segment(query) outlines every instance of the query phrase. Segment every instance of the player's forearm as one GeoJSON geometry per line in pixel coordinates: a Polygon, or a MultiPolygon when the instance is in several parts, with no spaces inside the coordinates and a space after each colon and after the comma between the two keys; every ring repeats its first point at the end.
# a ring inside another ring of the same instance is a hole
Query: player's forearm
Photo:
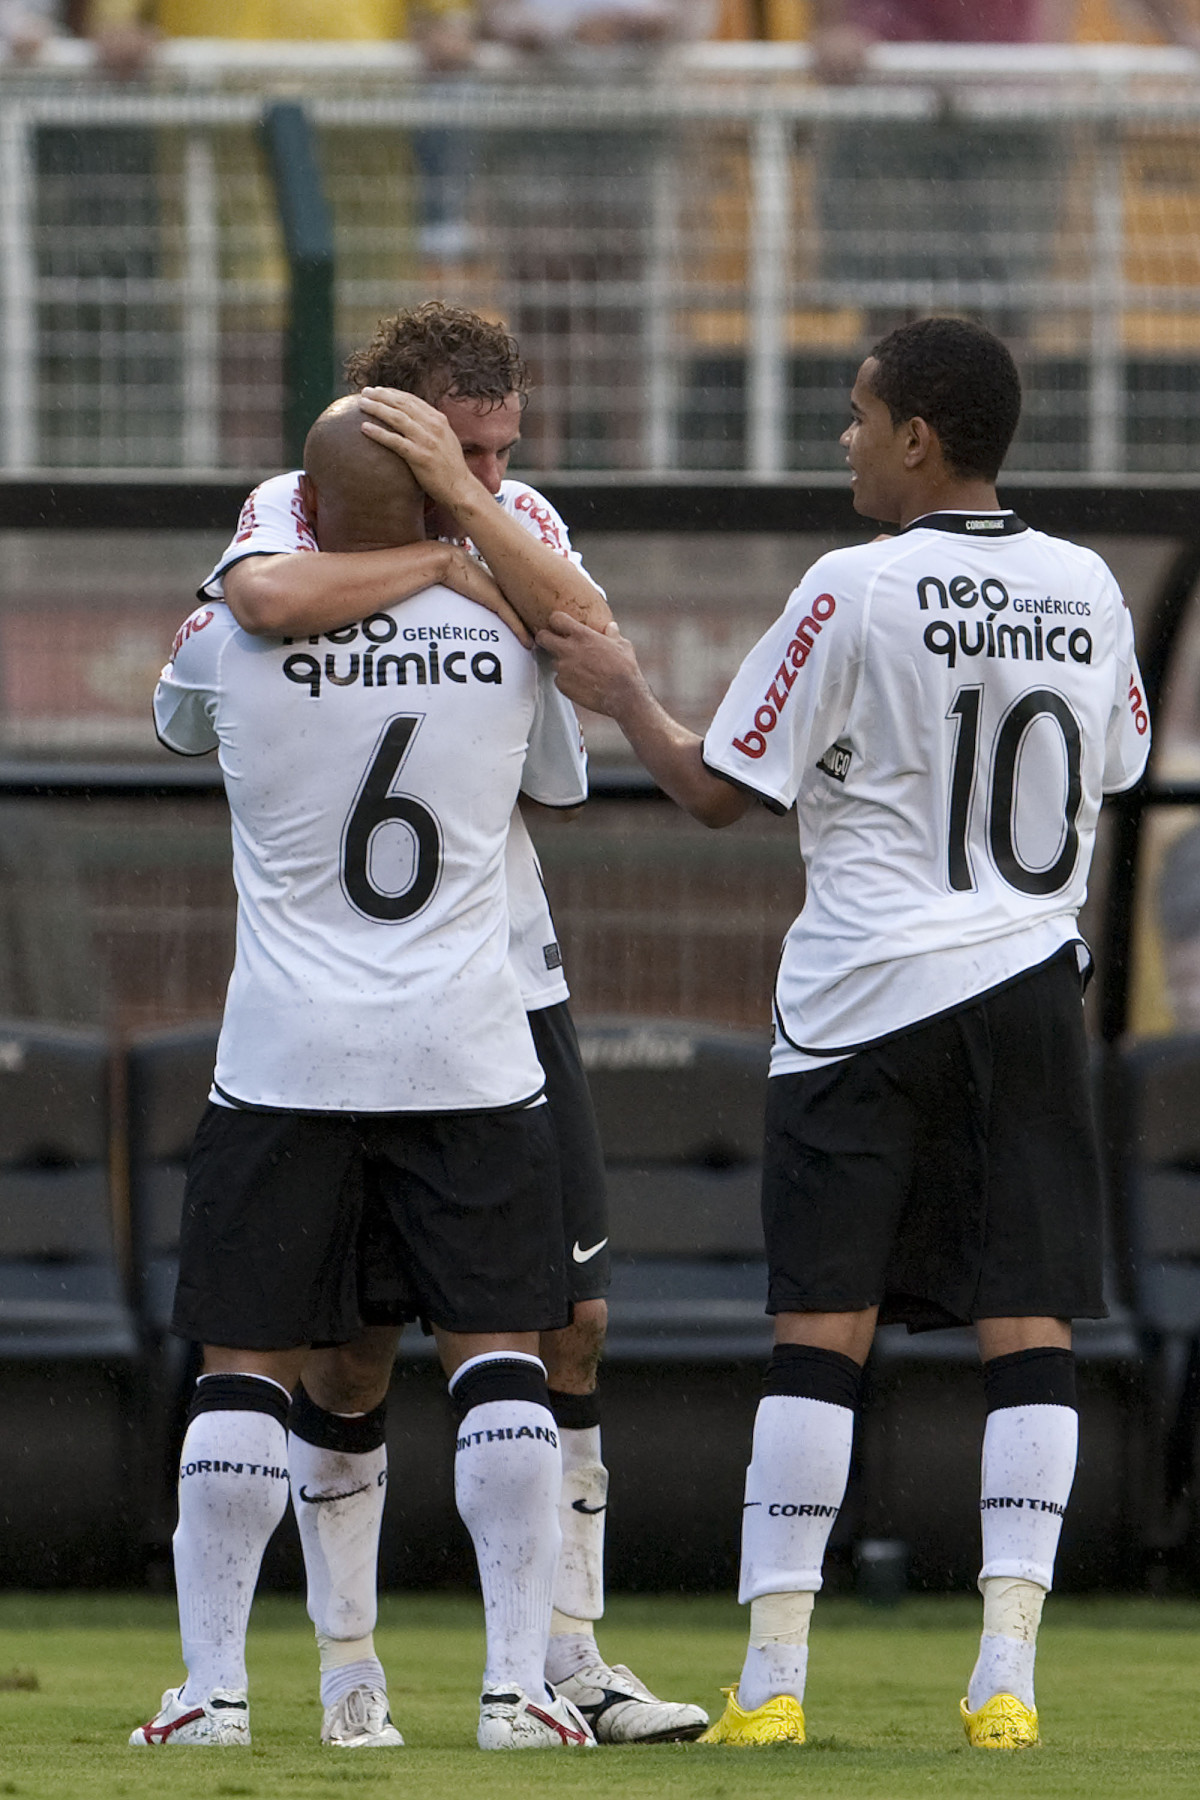
{"type": "Polygon", "coordinates": [[[582,570],[552,546],[537,540],[523,524],[506,512],[472,475],[459,484],[448,506],[464,535],[470,538],[512,606],[532,631],[542,629],[555,611],[567,613],[597,631],[603,631],[613,616],[602,594],[582,570]]]}
{"type": "Polygon", "coordinates": [[[702,760],[702,739],[669,715],[644,681],[620,696],[612,716],[638,758],[664,792],[695,819],[712,828],[723,828],[740,818],[750,804],[748,796],[709,771],[702,760]]]}
{"type": "Polygon", "coordinates": [[[435,541],[411,544],[396,548],[347,553],[301,551],[288,554],[252,556],[233,565],[223,576],[224,597],[239,625],[250,634],[273,636],[308,636],[356,623],[368,614],[408,598],[431,584],[446,581],[454,547],[435,541]]]}
{"type": "Polygon", "coordinates": [[[711,773],[703,763],[701,739],[670,716],[655,697],[639,665],[633,645],[612,623],[603,633],[587,629],[576,620],[560,613],[537,635],[538,646],[555,658],[557,686],[574,702],[613,719],[651,775],[673,800],[703,823],[717,828],[734,822],[749,807],[751,797],[711,773]]]}

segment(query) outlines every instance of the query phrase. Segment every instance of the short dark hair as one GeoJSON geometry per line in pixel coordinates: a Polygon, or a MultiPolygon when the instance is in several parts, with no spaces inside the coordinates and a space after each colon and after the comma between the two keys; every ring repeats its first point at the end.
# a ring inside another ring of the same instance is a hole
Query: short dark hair
{"type": "Polygon", "coordinates": [[[467,309],[432,300],[381,319],[369,344],[352,354],[345,365],[345,377],[355,392],[367,386],[387,386],[418,395],[433,405],[448,395],[500,404],[513,392],[524,401],[528,392],[528,372],[515,340],[503,324],[492,322],[467,309]]]}
{"type": "Polygon", "coordinates": [[[919,416],[936,432],[947,462],[957,475],[995,481],[1014,436],[1021,411],[1020,379],[1012,355],[1000,339],[980,325],[960,318],[930,317],[904,324],[882,339],[870,353],[877,365],[872,382],[873,392],[887,405],[895,426],[919,416]]]}

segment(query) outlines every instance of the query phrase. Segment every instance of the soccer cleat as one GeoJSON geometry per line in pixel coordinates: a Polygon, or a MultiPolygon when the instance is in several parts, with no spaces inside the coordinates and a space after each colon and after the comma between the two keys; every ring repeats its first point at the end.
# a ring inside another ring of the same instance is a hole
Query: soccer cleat
{"type": "Polygon", "coordinates": [[[609,1666],[598,1661],[553,1686],[556,1693],[572,1702],[588,1724],[599,1744],[661,1743],[689,1741],[698,1737],[708,1724],[707,1714],[698,1705],[660,1701],[623,1665],[609,1666]]]}
{"type": "Polygon", "coordinates": [[[163,1695],[160,1709],[155,1717],[132,1733],[128,1741],[131,1747],[176,1746],[249,1746],[251,1742],[247,1696],[244,1691],[214,1690],[203,1703],[194,1705],[180,1701],[181,1688],[167,1690],[163,1695]]]}
{"type": "Polygon", "coordinates": [[[1013,1695],[1001,1693],[991,1697],[976,1712],[970,1712],[965,1698],[960,1701],[960,1713],[967,1738],[972,1747],[988,1749],[1018,1749],[1036,1746],[1040,1743],[1037,1709],[1028,1707],[1013,1695]]]}
{"type": "Polygon", "coordinates": [[[745,1711],[738,1705],[736,1686],[722,1689],[727,1698],[723,1715],[697,1740],[703,1744],[726,1744],[747,1747],[755,1747],[789,1743],[799,1745],[805,1744],[805,1720],[802,1708],[792,1695],[775,1696],[756,1709],[745,1711]]]}
{"type": "Polygon", "coordinates": [[[535,1699],[520,1691],[484,1692],[481,1697],[477,1744],[483,1750],[595,1747],[595,1739],[586,1721],[570,1700],[557,1694],[547,1686],[544,1697],[535,1699]]]}
{"type": "Polygon", "coordinates": [[[405,1741],[390,1719],[387,1695],[382,1689],[360,1685],[349,1692],[333,1706],[325,1710],[320,1742],[336,1747],[399,1747],[405,1741]]]}

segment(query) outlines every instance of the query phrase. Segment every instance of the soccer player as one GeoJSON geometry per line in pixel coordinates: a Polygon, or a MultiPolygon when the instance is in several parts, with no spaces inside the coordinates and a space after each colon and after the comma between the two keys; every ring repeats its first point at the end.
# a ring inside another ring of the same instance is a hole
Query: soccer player
{"type": "Polygon", "coordinates": [[[583,631],[564,615],[536,640],[559,658],[559,683],[574,699],[613,717],[662,787],[700,820],[726,826],[756,799],[780,813],[795,804],[807,881],[805,905],[786,938],[777,981],[762,1204],[775,1335],[746,1481],[740,1598],[751,1605],[750,1641],[739,1683],[705,1741],[737,1745],[802,1740],[808,1625],[829,1534],[843,1500],[863,1366],[880,1320],[920,1329],[972,1323],[978,1336],[988,1413],[982,1459],[983,1635],[961,1714],[971,1745],[989,1748],[1035,1744],[1034,1645],[1077,1458],[1071,1317],[1101,1317],[1101,1206],[1080,992],[1090,959],[1076,929],[1103,795],[1130,787],[1145,767],[1150,731],[1128,613],[1109,569],[1090,551],[1032,530],[998,504],[994,483],[1019,418],[1020,382],[1008,349],[983,328],[955,319],[920,319],[883,338],[859,370],[844,438],[856,511],[899,528],[898,535],[821,557],[739,670],[702,743],[655,701],[624,638],[583,631]]]}
{"type": "MultiPolygon", "coordinates": [[[[262,1553],[289,1500],[288,1414],[311,1344],[350,1342],[366,1324],[393,1344],[405,1319],[430,1321],[460,1420],[455,1463],[456,1500],[477,1550],[488,1645],[477,1742],[483,1748],[578,1747],[595,1741],[581,1716],[543,1677],[559,1538],[561,1461],[537,1334],[566,1320],[557,1145],[509,946],[504,867],[509,818],[520,786],[554,805],[581,798],[577,726],[547,700],[534,657],[498,618],[442,586],[431,586],[399,607],[379,606],[328,651],[248,636],[223,605],[202,607],[182,627],[154,698],[159,736],[185,755],[218,749],[233,821],[238,938],[210,1099],[189,1163],[173,1329],[205,1346],[181,1457],[175,1561],[186,1680],[130,1739],[134,1746],[249,1743],[244,1638],[262,1553]]],[[[341,554],[420,537],[425,499],[403,462],[364,437],[357,401],[344,399],[321,415],[306,444],[307,492],[320,541],[341,554]]],[[[385,1710],[366,1720],[340,1703],[360,1686],[355,1672],[327,1706],[325,1737],[367,1722],[377,1742],[402,1742],[385,1710]]],[[[340,1533],[340,1495],[323,1494],[317,1533],[340,1533]]],[[[344,1452],[371,1421],[341,1419],[344,1452]]]]}
{"type": "MultiPolygon", "coordinates": [[[[611,618],[603,594],[584,570],[561,518],[537,490],[507,476],[508,459],[518,440],[527,379],[515,344],[504,329],[460,308],[433,301],[381,321],[372,343],[349,359],[348,379],[375,395],[363,417],[369,435],[403,455],[433,499],[424,542],[342,556],[318,550],[296,473],[271,478],[248,497],[236,533],[201,593],[225,601],[247,631],[300,636],[329,633],[329,650],[364,613],[438,580],[489,606],[500,602],[474,554],[481,555],[527,623],[536,628],[559,606],[598,629],[611,618]]],[[[536,854],[519,810],[513,810],[506,858],[513,959],[542,1068],[563,1171],[563,1233],[572,1320],[539,1340],[563,1454],[562,1549],[556,1580],[546,1677],[583,1711],[601,1743],[660,1742],[696,1737],[708,1722],[702,1707],[658,1700],[629,1669],[604,1662],[593,1632],[604,1605],[603,1552],[608,1476],[602,1459],[597,1374],[607,1317],[608,1231],[602,1155],[568,1004],[568,990],[536,854]]],[[[292,1489],[309,1579],[309,1603],[322,1651],[322,1698],[327,1708],[357,1687],[348,1718],[333,1728],[339,1744],[371,1745],[377,1736],[370,1721],[386,1709],[383,1676],[370,1641],[375,1613],[375,1553],[384,1503],[384,1396],[394,1357],[394,1336],[368,1333],[354,1343],[310,1358],[291,1418],[292,1489]],[[337,1532],[322,1498],[340,1493],[337,1532]]]]}

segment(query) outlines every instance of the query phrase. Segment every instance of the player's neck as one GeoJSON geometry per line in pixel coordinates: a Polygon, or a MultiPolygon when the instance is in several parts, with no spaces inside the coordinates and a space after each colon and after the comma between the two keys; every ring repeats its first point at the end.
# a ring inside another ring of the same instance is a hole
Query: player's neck
{"type": "Polygon", "coordinates": [[[898,523],[902,530],[916,519],[932,513],[949,511],[974,513],[1000,510],[994,483],[983,479],[960,480],[949,478],[935,482],[915,484],[911,492],[902,496],[898,523]]]}

